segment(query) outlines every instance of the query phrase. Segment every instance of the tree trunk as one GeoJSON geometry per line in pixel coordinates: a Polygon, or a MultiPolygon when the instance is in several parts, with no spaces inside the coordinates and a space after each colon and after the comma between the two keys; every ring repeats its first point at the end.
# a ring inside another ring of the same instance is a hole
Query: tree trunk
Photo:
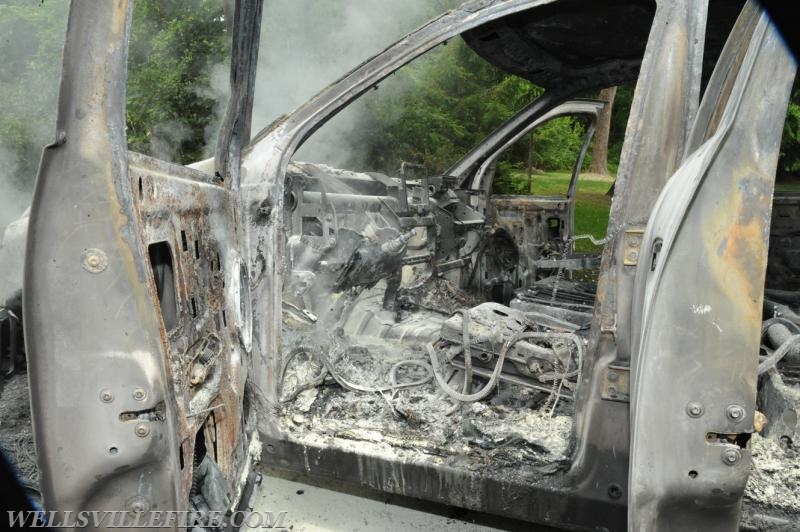
{"type": "Polygon", "coordinates": [[[607,105],[599,115],[593,142],[592,161],[589,170],[590,173],[605,175],[609,175],[608,166],[608,147],[610,131],[612,110],[617,88],[611,87],[602,90],[598,99],[606,101],[607,105]]]}
{"type": "Polygon", "coordinates": [[[527,176],[528,180],[527,187],[527,194],[532,194],[532,177],[533,171],[534,149],[534,135],[533,130],[529,135],[528,151],[527,170],[527,176]]]}

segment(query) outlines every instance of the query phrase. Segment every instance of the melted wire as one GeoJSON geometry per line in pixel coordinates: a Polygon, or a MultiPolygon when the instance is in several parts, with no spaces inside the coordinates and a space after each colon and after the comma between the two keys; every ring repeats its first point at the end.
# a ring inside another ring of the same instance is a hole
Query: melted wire
{"type": "Polygon", "coordinates": [[[758,374],[759,376],[776,367],[777,365],[792,348],[800,342],[800,334],[798,334],[790,337],[783,343],[771,354],[758,364],[758,374]]]}
{"type": "MultiPolygon", "coordinates": [[[[452,389],[442,374],[439,360],[433,342],[425,345],[430,358],[434,376],[439,387],[450,397],[461,402],[474,402],[482,400],[492,392],[497,384],[507,355],[511,348],[518,342],[525,339],[564,339],[573,342],[576,346],[578,358],[576,374],[580,383],[580,376],[584,349],[581,338],[573,333],[527,332],[519,332],[506,342],[499,353],[497,362],[489,380],[483,388],[474,393],[463,393],[452,389]]],[[[565,372],[562,377],[561,384],[555,394],[561,397],[560,390],[569,373],[565,372]]],[[[468,357],[469,352],[465,349],[465,362],[468,357]]]]}
{"type": "Polygon", "coordinates": [[[393,396],[399,390],[423,386],[432,380],[434,372],[430,366],[424,362],[410,359],[397,362],[391,368],[389,372],[390,386],[372,387],[349,382],[337,372],[325,354],[308,346],[298,346],[289,352],[282,366],[280,378],[281,388],[283,383],[288,366],[295,357],[303,353],[315,358],[321,363],[323,367],[319,374],[312,380],[298,387],[288,396],[279,402],[286,403],[293,400],[303,391],[319,386],[329,375],[343,388],[350,391],[364,393],[379,393],[390,392],[393,396]],[[416,366],[425,370],[427,376],[411,382],[403,383],[397,383],[397,371],[402,367],[408,365],[416,366]]]}

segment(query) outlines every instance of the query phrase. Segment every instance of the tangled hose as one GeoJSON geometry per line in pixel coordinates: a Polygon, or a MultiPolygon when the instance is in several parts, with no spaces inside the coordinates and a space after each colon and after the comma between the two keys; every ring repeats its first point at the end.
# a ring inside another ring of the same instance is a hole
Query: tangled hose
{"type": "Polygon", "coordinates": [[[784,325],[788,328],[792,329],[798,333],[800,333],[800,325],[799,325],[793,321],[783,317],[779,316],[763,321],[761,331],[762,336],[767,333],[768,329],[773,325],[778,323],[784,325]]]}
{"type": "Polygon", "coordinates": [[[345,379],[334,369],[332,364],[322,352],[313,350],[310,346],[298,346],[289,352],[282,366],[280,378],[280,382],[283,383],[287,368],[293,359],[301,353],[317,358],[323,367],[319,374],[311,381],[297,388],[286,398],[279,402],[286,403],[292,401],[302,392],[320,385],[329,374],[342,388],[350,391],[364,393],[378,393],[391,392],[393,396],[398,390],[418,387],[426,384],[433,379],[433,371],[431,367],[423,362],[409,359],[397,362],[391,368],[389,372],[390,385],[381,387],[371,387],[349,382],[345,379]],[[420,379],[406,383],[397,383],[397,371],[402,367],[408,365],[416,366],[425,370],[426,376],[420,379]]]}
{"type": "MultiPolygon", "coordinates": [[[[456,311],[453,315],[458,314],[462,315],[462,344],[464,352],[464,380],[461,393],[464,395],[469,395],[471,390],[472,374],[471,344],[470,346],[471,339],[469,334],[470,316],[468,310],[461,309],[456,311]]],[[[459,402],[446,412],[446,415],[451,415],[459,410],[464,403],[459,402]]]]}
{"type": "MultiPolygon", "coordinates": [[[[310,381],[298,387],[288,396],[279,402],[287,403],[295,399],[303,391],[319,386],[329,375],[343,388],[349,391],[363,393],[381,393],[389,392],[394,396],[398,390],[406,389],[422,386],[434,379],[441,390],[451,398],[460,402],[446,414],[451,415],[461,407],[460,403],[477,402],[487,397],[497,385],[507,356],[512,347],[520,341],[528,339],[547,340],[566,340],[574,344],[577,352],[577,367],[570,372],[569,363],[564,366],[564,372],[554,372],[543,377],[554,384],[551,391],[554,401],[550,410],[551,416],[560,397],[571,398],[560,393],[567,379],[575,376],[580,383],[584,351],[582,339],[573,333],[537,332],[519,332],[505,342],[499,354],[495,367],[486,384],[478,391],[472,394],[471,389],[473,372],[470,333],[470,319],[468,310],[460,310],[455,313],[462,315],[462,340],[464,359],[464,381],[460,392],[452,388],[444,377],[439,359],[432,342],[425,345],[431,364],[411,359],[397,362],[391,367],[388,377],[390,382],[388,386],[365,386],[348,381],[337,372],[325,354],[308,346],[299,346],[290,351],[282,365],[279,383],[283,384],[288,366],[298,355],[303,354],[316,358],[322,365],[321,372],[310,381]],[[425,369],[426,374],[423,378],[407,383],[397,383],[397,371],[406,364],[425,369]]],[[[773,365],[785,354],[783,351],[773,365]]],[[[799,334],[792,339],[800,339],[799,334]]]]}
{"type": "MultiPolygon", "coordinates": [[[[518,342],[525,339],[564,339],[573,342],[577,348],[578,358],[578,367],[575,373],[580,381],[580,368],[582,364],[583,354],[582,340],[573,333],[525,332],[519,332],[506,342],[499,353],[497,362],[488,382],[482,389],[474,393],[465,393],[456,391],[451,388],[442,374],[439,360],[433,343],[426,344],[434,376],[439,387],[450,397],[461,402],[474,402],[482,400],[490,394],[497,385],[507,355],[510,349],[518,342]]],[[[467,365],[467,361],[472,354],[465,348],[465,369],[467,365]]],[[[562,377],[561,386],[568,374],[566,370],[562,377]]],[[[560,391],[555,393],[560,396],[560,391]]]]}
{"type": "Polygon", "coordinates": [[[797,334],[790,337],[784,342],[771,354],[758,364],[758,374],[759,376],[776,367],[777,365],[792,348],[800,342],[800,334],[797,334]]]}

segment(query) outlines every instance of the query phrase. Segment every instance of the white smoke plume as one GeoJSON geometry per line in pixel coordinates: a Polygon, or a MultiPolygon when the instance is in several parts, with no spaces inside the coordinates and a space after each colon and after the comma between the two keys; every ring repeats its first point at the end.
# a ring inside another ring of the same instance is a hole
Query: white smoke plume
{"type": "Polygon", "coordinates": [[[460,4],[460,0],[266,0],[262,21],[260,53],[255,95],[253,126],[254,134],[277,118],[299,106],[322,89],[362,62],[440,13],[460,4]]]}
{"type": "MultiPolygon", "coordinates": [[[[260,54],[253,119],[253,134],[280,116],[292,110],[346,72],[436,15],[459,4],[459,0],[266,0],[262,24],[260,54]]],[[[51,142],[54,136],[57,98],[68,1],[0,0],[0,31],[5,37],[0,42],[0,53],[4,59],[0,72],[0,97],[5,102],[0,112],[0,227],[17,218],[29,204],[42,147],[51,142]],[[12,141],[24,137],[24,148],[12,141]],[[12,127],[22,127],[21,131],[8,131],[12,127]]],[[[186,135],[183,123],[159,123],[154,154],[172,160],[172,146],[186,135]]],[[[211,87],[197,89],[219,100],[219,111],[224,109],[227,94],[227,66],[219,65],[213,68],[211,87]]],[[[340,146],[328,145],[318,140],[310,154],[316,151],[315,160],[337,163],[335,153],[342,151],[340,146]]],[[[358,108],[344,113],[333,127],[342,133],[358,125],[358,108]]],[[[208,155],[213,152],[217,123],[217,119],[206,133],[208,155]]],[[[325,138],[337,135],[329,132],[325,138]]]]}
{"type": "MultiPolygon", "coordinates": [[[[460,0],[265,0],[262,19],[261,35],[252,124],[253,136],[276,119],[298,107],[322,89],[365,60],[435,16],[460,4],[460,0]]],[[[343,162],[341,145],[326,145],[326,140],[346,137],[348,132],[357,127],[364,110],[346,109],[325,132],[300,154],[307,159],[335,164],[343,162]]],[[[198,89],[199,94],[217,101],[213,120],[205,131],[205,157],[213,156],[219,127],[229,96],[229,63],[215,65],[211,68],[209,85],[198,89]]]]}
{"type": "Polygon", "coordinates": [[[0,0],[0,50],[0,100],[2,104],[0,108],[0,228],[18,218],[29,205],[42,148],[53,140],[55,135],[56,106],[59,83],[62,52],[65,33],[68,2],[31,0],[0,0]]]}

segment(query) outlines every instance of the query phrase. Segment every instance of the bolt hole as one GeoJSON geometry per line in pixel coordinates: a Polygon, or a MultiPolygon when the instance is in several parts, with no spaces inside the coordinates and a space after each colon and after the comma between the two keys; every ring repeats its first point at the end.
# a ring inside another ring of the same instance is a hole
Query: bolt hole
{"type": "Polygon", "coordinates": [[[117,447],[111,446],[108,451],[110,455],[117,455],[119,451],[117,447]]]}
{"type": "Polygon", "coordinates": [[[658,239],[653,246],[653,253],[651,263],[651,271],[655,271],[657,265],[657,261],[659,253],[660,253],[663,246],[663,243],[661,239],[658,239]]]}
{"type": "Polygon", "coordinates": [[[692,471],[689,471],[688,476],[693,479],[697,478],[698,474],[698,472],[694,470],[690,470],[692,471]]]}
{"type": "Polygon", "coordinates": [[[609,497],[613,499],[618,499],[622,497],[622,489],[619,485],[615,484],[610,484],[607,491],[609,497]]]}
{"type": "Polygon", "coordinates": [[[298,495],[302,495],[304,494],[304,490],[300,489],[296,491],[297,496],[298,495]]]}

